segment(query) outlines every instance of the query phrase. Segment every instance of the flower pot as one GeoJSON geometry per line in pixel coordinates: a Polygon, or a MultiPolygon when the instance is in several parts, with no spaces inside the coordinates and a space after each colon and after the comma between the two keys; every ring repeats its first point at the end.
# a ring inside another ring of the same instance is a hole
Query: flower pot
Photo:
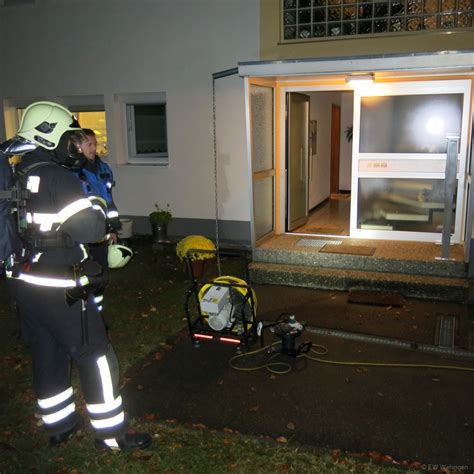
{"type": "Polygon", "coordinates": [[[153,240],[156,243],[162,243],[169,242],[168,236],[167,233],[167,223],[163,223],[159,222],[157,223],[151,223],[152,232],[153,240]]]}
{"type": "Polygon", "coordinates": [[[192,271],[194,278],[201,278],[204,276],[205,268],[205,260],[196,260],[189,262],[191,263],[192,271]]]}

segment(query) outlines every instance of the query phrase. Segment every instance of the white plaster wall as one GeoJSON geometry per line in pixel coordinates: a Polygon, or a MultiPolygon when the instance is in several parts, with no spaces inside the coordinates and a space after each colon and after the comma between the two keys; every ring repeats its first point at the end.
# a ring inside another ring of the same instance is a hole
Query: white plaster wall
{"type": "Polygon", "coordinates": [[[343,191],[351,191],[352,152],[352,142],[348,142],[345,134],[347,127],[352,126],[353,122],[353,92],[341,92],[341,130],[340,153],[340,175],[339,179],[340,181],[339,188],[343,191]]]}
{"type": "MultiPolygon", "coordinates": [[[[152,210],[153,202],[169,203],[175,217],[214,218],[214,190],[212,112],[212,73],[234,67],[241,61],[258,59],[259,43],[259,0],[39,0],[37,4],[0,9],[3,24],[0,37],[4,58],[1,64],[9,64],[1,73],[0,98],[69,96],[103,94],[105,102],[110,153],[109,160],[116,177],[115,198],[121,214],[146,215],[152,210]],[[114,116],[116,112],[115,95],[121,93],[166,92],[170,165],[166,167],[119,165],[126,162],[124,141],[114,116]]],[[[219,211],[221,219],[250,220],[245,137],[243,79],[233,78],[219,85],[218,108],[219,115],[225,115],[225,123],[219,123],[218,150],[220,163],[219,186],[223,193],[219,211]]]]}
{"type": "Polygon", "coordinates": [[[310,210],[330,196],[330,167],[331,157],[330,153],[331,147],[331,108],[332,104],[341,105],[341,92],[310,92],[310,120],[317,120],[317,145],[316,154],[313,154],[310,164],[311,167],[309,185],[309,208],[310,210]]]}

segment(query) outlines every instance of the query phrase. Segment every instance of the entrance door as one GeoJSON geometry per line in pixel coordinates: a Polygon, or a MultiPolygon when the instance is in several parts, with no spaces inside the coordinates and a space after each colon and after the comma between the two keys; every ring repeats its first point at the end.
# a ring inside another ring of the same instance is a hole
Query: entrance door
{"type": "Polygon", "coordinates": [[[287,199],[287,230],[291,231],[307,222],[308,218],[308,165],[309,111],[310,99],[308,96],[298,93],[287,93],[287,184],[288,188],[287,199]]]}
{"type": "Polygon", "coordinates": [[[351,213],[351,237],[428,241],[441,241],[444,211],[444,193],[447,146],[447,136],[458,135],[459,139],[455,197],[452,208],[453,215],[451,232],[453,243],[460,243],[465,214],[466,194],[466,159],[471,90],[470,81],[462,80],[373,84],[355,90],[354,101],[353,166],[351,213]]]}
{"type": "Polygon", "coordinates": [[[250,112],[251,147],[253,198],[253,215],[254,240],[258,243],[274,234],[275,230],[275,170],[274,147],[274,85],[256,81],[249,84],[250,112]]]}
{"type": "Polygon", "coordinates": [[[341,118],[341,106],[333,104],[331,108],[331,156],[330,179],[330,190],[331,194],[339,194],[340,155],[340,140],[341,118]]]}

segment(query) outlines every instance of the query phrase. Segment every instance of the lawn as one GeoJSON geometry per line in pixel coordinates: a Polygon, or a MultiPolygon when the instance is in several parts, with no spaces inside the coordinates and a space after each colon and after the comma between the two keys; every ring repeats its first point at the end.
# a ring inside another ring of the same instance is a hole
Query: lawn
{"type": "MultiPolygon", "coordinates": [[[[365,458],[347,456],[336,450],[331,451],[298,445],[290,441],[248,436],[228,430],[218,431],[202,425],[185,425],[175,420],[147,419],[131,419],[131,423],[136,429],[149,431],[155,438],[151,449],[141,452],[123,453],[97,452],[93,446],[93,435],[86,421],[85,426],[66,446],[53,449],[48,447],[48,440],[41,428],[39,419],[35,413],[35,396],[31,387],[31,363],[27,349],[20,339],[17,320],[8,300],[6,282],[0,279],[0,315],[3,325],[0,337],[0,473],[107,473],[122,472],[145,473],[282,472],[357,472],[378,473],[400,472],[400,468],[384,462],[375,463],[365,458]]],[[[112,271],[111,280],[106,295],[104,316],[108,325],[111,339],[120,360],[123,384],[127,383],[130,372],[140,366],[139,362],[149,354],[162,348],[169,339],[185,328],[183,304],[185,292],[190,285],[182,263],[176,258],[173,248],[155,250],[146,238],[134,240],[132,246],[137,253],[131,263],[123,269],[112,271]]],[[[223,273],[244,277],[244,267],[237,259],[227,258],[222,261],[223,273]]],[[[72,372],[78,405],[86,419],[76,374],[72,372]]]]}

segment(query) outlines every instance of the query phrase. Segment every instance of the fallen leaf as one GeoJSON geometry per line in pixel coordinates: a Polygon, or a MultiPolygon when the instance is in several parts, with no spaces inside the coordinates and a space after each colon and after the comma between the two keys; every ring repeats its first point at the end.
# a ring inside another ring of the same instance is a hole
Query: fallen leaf
{"type": "Polygon", "coordinates": [[[151,312],[156,312],[157,310],[157,308],[153,306],[151,306],[150,309],[151,312]]]}
{"type": "Polygon", "coordinates": [[[224,444],[227,445],[233,445],[234,443],[231,439],[227,438],[224,438],[223,441],[224,444]]]}
{"type": "Polygon", "coordinates": [[[144,388],[144,386],[140,384],[136,386],[137,390],[143,390],[144,388]]]}
{"type": "Polygon", "coordinates": [[[440,379],[435,377],[431,379],[433,380],[431,381],[436,382],[440,382],[440,379]]]}
{"type": "Polygon", "coordinates": [[[165,419],[166,423],[175,424],[177,423],[177,420],[175,419],[166,419],[166,421],[165,419]]]}
{"type": "Polygon", "coordinates": [[[384,396],[382,392],[377,392],[377,395],[381,397],[383,397],[384,396]]]}
{"type": "Polygon", "coordinates": [[[337,462],[340,456],[341,452],[340,450],[335,449],[331,451],[331,457],[333,461],[333,462],[337,462]]]}
{"type": "Polygon", "coordinates": [[[382,459],[382,454],[376,451],[370,451],[368,454],[372,460],[376,462],[380,462],[382,459]]]}
{"type": "Polygon", "coordinates": [[[144,416],[145,419],[151,421],[157,419],[157,415],[153,413],[145,413],[144,416]]]}
{"type": "Polygon", "coordinates": [[[276,441],[279,443],[287,443],[288,441],[286,437],[282,436],[281,436],[277,438],[276,437],[276,441]]]}
{"type": "Polygon", "coordinates": [[[290,430],[294,430],[295,428],[295,424],[293,422],[289,422],[287,425],[287,428],[290,430]]]}
{"type": "Polygon", "coordinates": [[[156,352],[155,355],[155,360],[161,360],[163,358],[163,354],[160,352],[156,352]]]}
{"type": "Polygon", "coordinates": [[[205,429],[207,428],[206,425],[205,425],[201,423],[193,423],[192,426],[193,427],[197,429],[205,429]]]}
{"type": "Polygon", "coordinates": [[[258,405],[256,405],[249,408],[250,413],[251,412],[257,412],[260,408],[260,406],[258,405]]]}

